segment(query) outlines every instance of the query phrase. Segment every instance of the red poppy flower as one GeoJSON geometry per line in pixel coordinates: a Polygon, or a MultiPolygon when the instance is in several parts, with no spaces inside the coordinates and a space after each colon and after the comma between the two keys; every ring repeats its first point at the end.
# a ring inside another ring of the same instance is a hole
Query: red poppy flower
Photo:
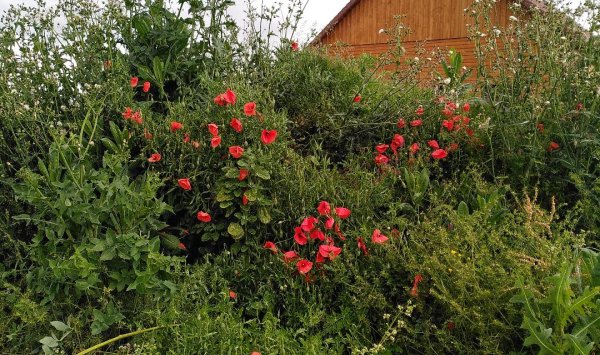
{"type": "Polygon", "coordinates": [[[246,169],[242,168],[239,171],[239,173],[238,180],[241,181],[245,180],[249,173],[250,172],[246,169]]]}
{"type": "Polygon", "coordinates": [[[142,124],[143,121],[141,115],[141,111],[137,110],[139,111],[134,112],[132,116],[131,115],[131,120],[137,123],[138,124],[142,124]]]}
{"type": "Polygon", "coordinates": [[[470,104],[468,102],[464,104],[462,109],[464,113],[465,112],[469,112],[471,108],[470,104]]]}
{"type": "Polygon", "coordinates": [[[560,148],[559,144],[553,141],[551,141],[547,149],[548,152],[551,152],[560,148]]]}
{"type": "Polygon", "coordinates": [[[380,230],[379,229],[375,229],[372,235],[372,239],[373,243],[378,244],[382,244],[386,242],[389,238],[382,234],[380,230]]]}
{"type": "Polygon", "coordinates": [[[290,262],[294,261],[294,260],[299,258],[299,255],[294,251],[290,251],[283,253],[283,255],[284,261],[289,263],[290,262]]]}
{"type": "Polygon", "coordinates": [[[422,106],[420,106],[416,109],[415,113],[419,116],[423,115],[424,114],[424,110],[422,106]]]}
{"type": "Polygon", "coordinates": [[[227,104],[234,105],[235,105],[236,101],[236,95],[233,91],[228,88],[224,94],[223,95],[224,100],[227,104]]]}
{"type": "Polygon", "coordinates": [[[178,248],[182,250],[187,251],[187,249],[184,243],[180,242],[178,245],[178,248]]]}
{"type": "Polygon", "coordinates": [[[363,253],[366,257],[368,254],[368,250],[365,243],[364,243],[363,239],[359,237],[357,240],[358,247],[361,251],[362,250],[363,253]]]}
{"type": "Polygon", "coordinates": [[[536,127],[537,129],[540,133],[544,133],[544,131],[545,127],[544,127],[543,123],[537,123],[536,127]]]}
{"type": "Polygon", "coordinates": [[[226,105],[226,101],[225,96],[224,94],[218,94],[213,100],[213,101],[216,105],[221,106],[221,107],[226,105]]]}
{"type": "Polygon", "coordinates": [[[123,111],[122,115],[125,119],[126,120],[131,118],[133,113],[131,108],[130,107],[126,107],[124,113],[123,111]]]}
{"type": "Polygon", "coordinates": [[[419,151],[420,148],[418,143],[414,143],[410,146],[409,150],[411,154],[413,154],[419,151]]]}
{"type": "Polygon", "coordinates": [[[345,240],[346,239],[342,233],[341,232],[340,227],[339,229],[339,224],[335,224],[334,226],[334,230],[337,235],[341,240],[345,240]]]}
{"type": "Polygon", "coordinates": [[[207,223],[211,222],[212,218],[211,218],[210,214],[207,213],[203,211],[199,211],[197,214],[197,219],[202,222],[207,223]]]}
{"type": "Polygon", "coordinates": [[[421,274],[417,274],[414,279],[413,286],[411,290],[411,296],[416,297],[418,296],[418,286],[420,282],[421,282],[423,278],[421,274]]]}
{"type": "Polygon", "coordinates": [[[139,81],[138,77],[132,77],[130,80],[130,85],[133,89],[134,88],[138,85],[138,79],[139,81]]]}
{"type": "Polygon", "coordinates": [[[186,143],[190,142],[190,137],[189,133],[184,133],[184,135],[183,142],[186,143]]]}
{"type": "Polygon", "coordinates": [[[474,131],[470,128],[466,128],[465,131],[468,136],[471,137],[474,135],[474,131]]]}
{"type": "Polygon", "coordinates": [[[390,145],[391,148],[395,155],[397,153],[397,149],[404,146],[405,142],[404,137],[398,134],[395,134],[390,145]]]}
{"type": "Polygon", "coordinates": [[[449,131],[452,131],[454,127],[454,122],[451,120],[443,120],[442,125],[444,127],[449,131]]]}
{"type": "Polygon", "coordinates": [[[319,214],[322,215],[329,215],[331,211],[331,207],[330,204],[326,201],[321,201],[318,206],[317,209],[319,214]]]}
{"type": "Polygon", "coordinates": [[[143,85],[143,92],[147,93],[148,92],[149,92],[151,84],[149,81],[145,81],[143,85]]]}
{"type": "Polygon", "coordinates": [[[171,132],[175,132],[183,128],[183,124],[179,122],[173,121],[170,124],[170,128],[171,132]]]}
{"type": "Polygon", "coordinates": [[[317,223],[318,219],[312,216],[308,216],[310,217],[306,217],[302,222],[300,226],[301,227],[303,231],[309,232],[314,229],[316,221],[317,223]]]}
{"type": "Polygon", "coordinates": [[[361,100],[362,99],[360,95],[356,95],[353,100],[354,103],[359,103],[361,100]]]}
{"type": "Polygon", "coordinates": [[[389,162],[389,158],[386,156],[382,154],[378,154],[375,158],[375,163],[378,165],[384,165],[388,163],[389,162]]]}
{"type": "Polygon", "coordinates": [[[422,126],[422,120],[418,119],[419,120],[414,120],[410,122],[410,126],[413,127],[417,127],[422,126]]]}
{"type": "Polygon", "coordinates": [[[150,157],[149,159],[148,157],[148,162],[153,163],[159,162],[161,159],[161,155],[158,153],[153,153],[150,157]]]}
{"type": "Polygon", "coordinates": [[[319,229],[313,229],[310,233],[310,238],[313,240],[318,240],[322,241],[325,240],[325,234],[319,229]]]}
{"type": "Polygon", "coordinates": [[[446,104],[444,110],[443,108],[442,112],[445,116],[449,117],[453,115],[457,107],[456,103],[450,102],[446,104]]]}
{"type": "Polygon", "coordinates": [[[465,126],[469,124],[471,120],[470,118],[465,116],[465,117],[462,118],[462,124],[465,126]]]}
{"type": "Polygon", "coordinates": [[[319,251],[317,251],[316,254],[316,262],[319,263],[324,263],[326,260],[324,256],[319,253],[319,251]]]}
{"type": "Polygon", "coordinates": [[[270,144],[274,142],[277,136],[277,131],[275,130],[262,130],[261,137],[262,144],[263,143],[267,145],[270,144]]]}
{"type": "Polygon", "coordinates": [[[150,140],[154,139],[153,138],[153,137],[152,133],[148,132],[145,128],[144,130],[144,135],[145,139],[150,140]]]}
{"type": "Polygon", "coordinates": [[[247,205],[249,201],[246,195],[247,194],[243,194],[242,199],[242,203],[243,205],[247,205]]]}
{"type": "Polygon", "coordinates": [[[291,44],[291,50],[293,51],[297,51],[299,49],[299,45],[296,41],[292,41],[291,44]]]}
{"type": "Polygon", "coordinates": [[[278,250],[276,246],[273,242],[269,241],[268,241],[264,244],[263,248],[270,250],[275,254],[278,250]]]}
{"type": "Polygon", "coordinates": [[[339,218],[344,219],[348,218],[350,216],[351,212],[350,210],[344,207],[337,207],[335,208],[336,216],[337,214],[339,218]]]}
{"type": "Polygon", "coordinates": [[[244,150],[242,147],[238,146],[232,146],[230,147],[229,148],[229,152],[233,158],[238,159],[243,155],[244,150]]]}
{"type": "Polygon", "coordinates": [[[234,291],[230,290],[229,291],[229,297],[232,299],[236,299],[237,295],[234,291]]]}
{"type": "Polygon", "coordinates": [[[342,249],[333,245],[320,245],[319,248],[319,254],[325,258],[330,260],[332,261],[333,260],[341,253],[342,249]]]}
{"type": "Polygon", "coordinates": [[[207,125],[208,130],[213,137],[217,136],[219,135],[218,130],[218,126],[216,124],[212,123],[211,123],[207,125]]]}
{"type": "Polygon", "coordinates": [[[375,147],[377,151],[381,154],[383,154],[389,147],[389,145],[385,144],[380,144],[375,147]]]}
{"type": "Polygon", "coordinates": [[[249,355],[261,355],[261,353],[259,352],[254,351],[249,355]]]}
{"type": "Polygon", "coordinates": [[[300,274],[306,274],[312,269],[313,263],[305,259],[301,259],[296,265],[297,269],[300,274]]]}
{"type": "Polygon", "coordinates": [[[244,105],[244,112],[246,116],[252,116],[256,115],[256,103],[254,102],[249,102],[244,105]]]}
{"type": "Polygon", "coordinates": [[[437,141],[435,140],[429,140],[427,143],[429,147],[431,147],[433,149],[439,149],[439,145],[437,141]]]}
{"type": "Polygon", "coordinates": [[[294,236],[294,240],[300,245],[305,245],[308,241],[308,239],[303,231],[301,227],[296,227],[295,230],[294,236]]]}
{"type": "Polygon", "coordinates": [[[214,136],[216,137],[211,138],[211,147],[214,148],[218,147],[221,143],[221,136],[214,136]]]}
{"type": "Polygon", "coordinates": [[[584,108],[584,106],[582,102],[579,102],[576,107],[576,110],[579,111],[583,110],[584,108]]]}
{"type": "Polygon", "coordinates": [[[178,180],[178,185],[183,189],[187,191],[191,190],[191,184],[188,178],[183,178],[178,180]]]}
{"type": "Polygon", "coordinates": [[[448,155],[448,154],[445,150],[441,149],[438,149],[431,153],[431,157],[437,160],[443,159],[447,157],[448,155]]]}
{"type": "Polygon", "coordinates": [[[335,221],[333,217],[329,217],[326,221],[325,224],[325,228],[329,230],[331,230],[333,227],[335,223],[335,221]]]}
{"type": "Polygon", "coordinates": [[[243,128],[242,123],[239,119],[235,118],[232,118],[230,125],[237,133],[239,133],[241,132],[243,128]]]}
{"type": "Polygon", "coordinates": [[[403,129],[406,125],[406,123],[404,119],[402,118],[400,118],[397,123],[397,127],[400,129],[403,129]]]}

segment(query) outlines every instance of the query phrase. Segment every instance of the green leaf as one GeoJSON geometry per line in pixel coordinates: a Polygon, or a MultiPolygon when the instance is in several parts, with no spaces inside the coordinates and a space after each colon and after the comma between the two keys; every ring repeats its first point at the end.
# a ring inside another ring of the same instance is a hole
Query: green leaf
{"type": "Polygon", "coordinates": [[[38,341],[40,342],[40,343],[49,347],[52,348],[58,347],[58,342],[55,338],[47,336],[38,341]]]}
{"type": "Polygon", "coordinates": [[[593,309],[597,309],[597,305],[594,302],[598,294],[600,294],[600,287],[595,287],[593,288],[586,288],[581,296],[575,299],[568,307],[565,312],[565,319],[567,319],[576,312],[580,313],[581,315],[585,315],[586,311],[585,307],[593,309]]]}
{"type": "Polygon", "coordinates": [[[258,217],[261,223],[266,224],[270,223],[271,219],[271,216],[268,209],[264,207],[262,207],[258,209],[258,217]]]}
{"type": "Polygon", "coordinates": [[[530,335],[524,341],[524,346],[528,346],[535,345],[539,346],[540,350],[540,354],[558,354],[558,350],[552,343],[550,339],[552,332],[552,328],[546,328],[539,322],[535,322],[528,318],[530,317],[525,316],[521,327],[529,331],[530,335]]]}
{"type": "Polygon", "coordinates": [[[53,326],[53,327],[59,331],[64,332],[71,329],[69,326],[62,322],[58,321],[53,321],[49,323],[53,326]]]}
{"type": "Polygon", "coordinates": [[[586,340],[585,337],[577,337],[571,334],[567,334],[566,336],[567,338],[570,342],[574,350],[574,353],[580,355],[588,355],[592,350],[595,342],[591,342],[586,344],[586,340]]]}
{"type": "Polygon", "coordinates": [[[179,245],[180,241],[179,240],[176,236],[169,234],[161,234],[161,244],[166,248],[171,250],[175,250],[179,249],[179,245]]]}
{"type": "Polygon", "coordinates": [[[469,214],[469,209],[467,205],[464,201],[461,201],[458,206],[458,215],[461,216],[468,216],[469,214]]]}
{"type": "Polygon", "coordinates": [[[96,335],[108,329],[112,325],[126,318],[117,310],[111,301],[106,308],[106,312],[104,313],[96,309],[93,310],[93,321],[91,327],[92,331],[92,335],[96,335]]]}
{"type": "Polygon", "coordinates": [[[244,235],[244,231],[242,227],[237,223],[233,222],[235,223],[230,223],[227,229],[227,232],[235,239],[239,239],[244,235]]]}
{"type": "Polygon", "coordinates": [[[268,180],[270,179],[270,175],[268,171],[260,167],[255,167],[254,171],[253,171],[255,175],[264,180],[268,180]]]}

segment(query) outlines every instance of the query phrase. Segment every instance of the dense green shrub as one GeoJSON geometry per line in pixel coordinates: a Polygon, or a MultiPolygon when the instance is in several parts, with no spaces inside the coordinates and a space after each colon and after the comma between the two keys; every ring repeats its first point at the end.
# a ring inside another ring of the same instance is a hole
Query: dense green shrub
{"type": "MultiPolygon", "coordinates": [[[[518,294],[532,301],[557,293],[545,280],[558,272],[580,247],[598,241],[598,152],[597,38],[569,32],[564,40],[561,15],[532,16],[532,26],[516,23],[504,33],[486,29],[486,1],[475,3],[476,28],[496,36],[514,36],[516,48],[505,57],[490,41],[476,44],[482,65],[490,54],[498,76],[481,67],[474,86],[465,82],[458,52],[450,54],[450,68],[435,88],[416,86],[420,60],[402,58],[402,28],[385,32],[398,35],[383,58],[332,59],[319,49],[298,50],[292,42],[301,8],[286,15],[277,44],[271,31],[265,38],[254,22],[239,42],[238,29],[227,16],[228,1],[166,3],[157,1],[101,5],[90,2],[67,3],[48,10],[22,7],[10,10],[0,23],[0,68],[5,79],[0,85],[0,256],[0,316],[8,321],[0,324],[0,352],[76,352],[125,333],[102,349],[119,353],[397,353],[502,353],[531,350],[528,331],[545,334],[556,347],[569,340],[567,333],[597,316],[597,307],[589,303],[577,317],[560,317],[546,302],[524,316],[542,324],[522,330],[523,308],[509,299],[518,294]],[[386,74],[379,69],[395,62],[406,71],[386,74]],[[55,17],[65,17],[64,29],[56,29],[55,17]],[[306,220],[315,216],[321,236],[306,220]]],[[[589,294],[587,274],[596,274],[595,259],[586,258],[576,284],[560,283],[563,294],[589,294]]],[[[250,17],[271,28],[273,8],[262,15],[250,10],[250,17]]],[[[588,347],[593,333],[575,339],[588,347]]]]}

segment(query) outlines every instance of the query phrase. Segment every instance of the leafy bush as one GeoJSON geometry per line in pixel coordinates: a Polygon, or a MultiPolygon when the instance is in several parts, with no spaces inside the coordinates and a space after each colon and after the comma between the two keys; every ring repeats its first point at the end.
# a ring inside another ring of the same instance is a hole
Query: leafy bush
{"type": "MultiPolygon", "coordinates": [[[[88,149],[95,149],[91,141],[85,142],[77,136],[58,135],[50,150],[47,162],[38,160],[40,175],[24,168],[19,174],[22,181],[14,186],[16,197],[31,205],[31,213],[14,217],[19,220],[36,225],[37,232],[28,248],[29,258],[33,267],[28,276],[30,290],[46,294],[46,301],[72,294],[77,298],[83,295],[99,296],[105,288],[118,290],[135,290],[141,293],[149,291],[174,291],[175,285],[168,280],[169,273],[178,262],[175,258],[166,257],[159,252],[160,234],[167,225],[159,220],[161,215],[170,211],[170,207],[155,196],[161,184],[156,175],[146,174],[133,181],[129,178],[126,153],[106,152],[100,169],[94,167],[86,157],[88,149]]],[[[113,124],[116,141],[126,146],[125,132],[119,132],[113,124]]]]}

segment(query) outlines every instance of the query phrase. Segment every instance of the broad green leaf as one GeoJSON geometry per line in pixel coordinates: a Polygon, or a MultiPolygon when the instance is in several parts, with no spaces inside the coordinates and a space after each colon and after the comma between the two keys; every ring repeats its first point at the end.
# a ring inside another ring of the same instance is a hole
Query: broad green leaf
{"type": "Polygon", "coordinates": [[[53,321],[49,323],[53,326],[53,327],[59,331],[64,332],[72,328],[69,327],[69,326],[62,322],[58,321],[53,321]]]}
{"type": "Polygon", "coordinates": [[[260,167],[255,167],[254,171],[253,171],[255,175],[264,180],[268,180],[270,179],[270,175],[268,171],[267,170],[260,167]]]}
{"type": "Polygon", "coordinates": [[[40,342],[40,343],[49,347],[52,348],[58,347],[58,341],[52,337],[47,336],[38,341],[40,342]]]}
{"type": "Polygon", "coordinates": [[[244,231],[242,227],[237,223],[233,222],[235,223],[230,223],[227,229],[227,232],[235,239],[239,239],[244,235],[244,231]]]}
{"type": "Polygon", "coordinates": [[[458,215],[461,216],[468,216],[469,214],[469,209],[467,205],[464,201],[461,201],[458,206],[458,215]]]}

